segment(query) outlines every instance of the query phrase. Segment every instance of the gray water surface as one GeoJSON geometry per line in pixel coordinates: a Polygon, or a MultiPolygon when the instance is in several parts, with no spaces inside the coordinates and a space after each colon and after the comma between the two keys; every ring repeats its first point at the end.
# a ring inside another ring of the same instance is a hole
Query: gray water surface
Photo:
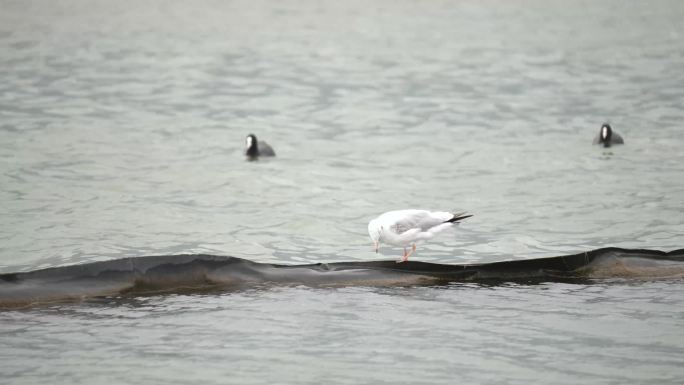
{"type": "Polygon", "coordinates": [[[681,383],[684,361],[681,327],[684,305],[682,283],[644,282],[635,285],[615,283],[588,285],[553,284],[526,286],[511,285],[497,286],[455,285],[446,287],[313,289],[298,287],[258,290],[223,295],[148,297],[84,305],[63,305],[37,310],[3,313],[0,325],[3,342],[3,375],[14,383],[160,383],[183,384],[199,381],[210,384],[317,383],[348,384],[405,383],[415,384],[467,382],[473,383],[514,384],[537,383],[575,384],[579,381],[595,384],[681,383]]]}
{"type": "MultiPolygon", "coordinates": [[[[262,262],[297,263],[396,258],[401,251],[387,247],[375,256],[365,229],[369,220],[384,211],[401,208],[460,209],[475,213],[453,234],[446,234],[419,248],[415,259],[445,263],[479,262],[570,254],[606,246],[668,250],[684,247],[684,70],[684,5],[677,1],[624,2],[618,1],[421,1],[198,1],[0,1],[0,273],[125,257],[196,252],[236,256],[262,262]],[[278,157],[247,163],[242,155],[244,136],[251,132],[270,142],[278,157]],[[604,120],[625,138],[626,145],[605,149],[590,144],[604,120]]],[[[13,383],[382,383],[674,383],[681,381],[684,352],[681,281],[483,287],[306,289],[297,287],[205,296],[162,296],[0,313],[0,372],[13,383]]]]}

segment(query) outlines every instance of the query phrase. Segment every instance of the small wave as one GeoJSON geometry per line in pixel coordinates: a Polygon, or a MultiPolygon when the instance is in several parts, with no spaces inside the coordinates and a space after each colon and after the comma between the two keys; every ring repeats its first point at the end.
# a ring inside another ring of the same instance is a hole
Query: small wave
{"type": "Polygon", "coordinates": [[[401,263],[392,261],[344,262],[298,265],[283,265],[259,263],[235,257],[199,254],[137,257],[17,273],[0,274],[0,308],[13,308],[60,301],[76,301],[96,297],[158,293],[197,292],[211,290],[240,290],[258,285],[363,286],[387,286],[432,285],[454,282],[479,282],[493,284],[504,282],[529,282],[570,281],[615,278],[638,279],[663,279],[684,277],[684,249],[667,252],[655,250],[634,250],[615,248],[603,248],[583,253],[556,257],[477,264],[450,265],[412,261],[401,263]]]}

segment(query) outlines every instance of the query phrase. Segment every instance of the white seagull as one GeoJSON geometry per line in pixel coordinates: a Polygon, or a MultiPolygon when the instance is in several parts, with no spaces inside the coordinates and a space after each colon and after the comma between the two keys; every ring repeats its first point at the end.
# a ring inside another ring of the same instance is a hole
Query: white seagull
{"type": "Polygon", "coordinates": [[[459,223],[459,221],[472,216],[465,213],[466,212],[454,213],[439,211],[432,212],[427,210],[407,209],[403,210],[389,211],[370,221],[368,225],[368,231],[377,253],[381,242],[403,247],[404,251],[403,257],[399,262],[403,262],[407,261],[409,256],[416,250],[416,242],[429,239],[443,230],[459,223]],[[412,244],[411,251],[407,252],[407,247],[412,244]]]}

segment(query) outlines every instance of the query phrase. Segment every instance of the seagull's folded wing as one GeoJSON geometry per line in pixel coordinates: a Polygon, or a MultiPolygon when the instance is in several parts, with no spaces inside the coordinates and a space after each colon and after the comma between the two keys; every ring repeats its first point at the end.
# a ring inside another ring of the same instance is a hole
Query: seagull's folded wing
{"type": "Polygon", "coordinates": [[[406,210],[403,215],[396,220],[396,232],[399,234],[411,229],[420,229],[421,232],[425,232],[453,218],[453,214],[446,212],[432,212],[424,210],[406,210]]]}

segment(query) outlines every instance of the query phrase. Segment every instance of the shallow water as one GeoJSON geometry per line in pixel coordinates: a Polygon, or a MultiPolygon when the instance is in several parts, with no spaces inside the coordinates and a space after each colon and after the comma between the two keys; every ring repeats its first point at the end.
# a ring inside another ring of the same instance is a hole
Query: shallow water
{"type": "MultiPolygon", "coordinates": [[[[445,263],[476,262],[570,254],[605,246],[669,250],[684,247],[684,139],[681,126],[684,116],[684,5],[676,1],[638,2],[410,2],[237,1],[233,2],[2,1],[0,26],[0,273],[124,257],[197,252],[237,256],[263,262],[291,263],[395,258],[399,250],[386,248],[376,257],[365,232],[368,219],[395,208],[463,209],[475,213],[454,234],[441,237],[418,249],[417,259],[445,263]],[[251,131],[274,145],[278,158],[246,163],[241,154],[244,136],[251,131]],[[604,149],[589,145],[606,119],[625,139],[626,145],[604,149]]],[[[675,382],[682,374],[681,281],[528,286],[317,290],[289,288],[210,296],[149,297],[116,303],[68,305],[2,314],[2,369],[16,382],[86,382],[91,379],[154,383],[201,379],[207,382],[445,382],[458,376],[477,383],[568,382],[577,378],[594,383],[675,382]]]]}

